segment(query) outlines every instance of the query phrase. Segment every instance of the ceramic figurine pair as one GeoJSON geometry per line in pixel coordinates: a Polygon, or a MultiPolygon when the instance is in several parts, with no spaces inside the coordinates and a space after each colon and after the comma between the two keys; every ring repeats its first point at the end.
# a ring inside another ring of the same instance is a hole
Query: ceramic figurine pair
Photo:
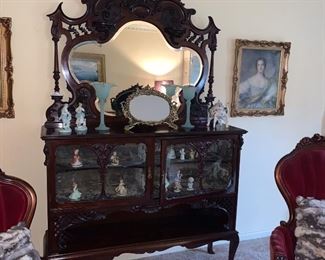
{"type": "MultiPolygon", "coordinates": [[[[76,113],[76,125],[75,130],[77,134],[85,134],[87,131],[86,121],[85,114],[85,109],[83,108],[81,103],[79,103],[79,104],[75,111],[76,113]]],[[[71,120],[72,119],[71,114],[68,109],[68,105],[66,102],[63,107],[61,111],[61,114],[59,118],[62,122],[62,128],[59,129],[59,132],[65,134],[71,134],[71,130],[72,131],[70,126],[71,120]]]]}

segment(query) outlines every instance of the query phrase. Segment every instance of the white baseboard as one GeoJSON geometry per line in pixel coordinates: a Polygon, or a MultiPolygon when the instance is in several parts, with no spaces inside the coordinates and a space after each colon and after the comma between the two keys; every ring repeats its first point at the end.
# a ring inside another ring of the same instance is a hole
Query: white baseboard
{"type": "MultiPolygon", "coordinates": [[[[128,260],[146,257],[151,256],[155,256],[163,254],[180,252],[188,249],[184,248],[186,247],[176,246],[171,248],[170,248],[161,252],[148,253],[142,254],[132,254],[126,253],[114,258],[114,260],[128,260]]],[[[245,233],[239,233],[239,236],[241,241],[266,237],[270,236],[271,232],[270,230],[266,230],[268,231],[264,231],[245,233]]],[[[227,243],[229,242],[223,241],[219,241],[214,243],[214,245],[227,243]]]]}

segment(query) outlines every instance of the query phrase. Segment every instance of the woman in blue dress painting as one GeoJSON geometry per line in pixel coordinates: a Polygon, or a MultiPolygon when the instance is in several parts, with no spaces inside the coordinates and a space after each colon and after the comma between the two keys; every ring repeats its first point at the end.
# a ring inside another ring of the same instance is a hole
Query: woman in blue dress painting
{"type": "Polygon", "coordinates": [[[277,89],[276,82],[266,77],[265,74],[266,60],[263,58],[258,58],[256,61],[256,74],[255,74],[239,84],[239,108],[248,109],[262,109],[275,108],[276,106],[277,89]]]}

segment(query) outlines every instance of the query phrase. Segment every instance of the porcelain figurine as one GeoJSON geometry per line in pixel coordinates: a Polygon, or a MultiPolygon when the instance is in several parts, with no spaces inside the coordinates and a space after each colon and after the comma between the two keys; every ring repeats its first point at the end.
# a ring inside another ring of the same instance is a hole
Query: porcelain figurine
{"type": "Polygon", "coordinates": [[[167,158],[170,159],[176,159],[176,154],[174,149],[173,146],[170,146],[169,150],[168,151],[167,158]]]}
{"type": "Polygon", "coordinates": [[[79,149],[74,149],[73,154],[73,156],[71,162],[71,166],[74,168],[78,168],[83,166],[83,165],[80,158],[79,149]]]}
{"type": "Polygon", "coordinates": [[[194,190],[193,186],[194,182],[194,178],[193,177],[189,177],[188,180],[187,186],[187,190],[190,191],[194,190]]]}
{"type": "Polygon", "coordinates": [[[69,195],[69,199],[72,200],[76,201],[80,200],[82,194],[81,193],[78,189],[77,183],[73,181],[73,192],[69,195]]]}
{"type": "Polygon", "coordinates": [[[115,188],[115,193],[116,191],[117,195],[122,196],[126,196],[127,194],[127,187],[126,189],[124,181],[121,177],[119,185],[115,188]]]}
{"type": "Polygon", "coordinates": [[[208,114],[207,127],[210,127],[211,120],[213,122],[212,124],[212,128],[215,129],[219,126],[219,127],[223,127],[228,128],[228,111],[227,107],[223,105],[223,104],[219,99],[218,102],[214,105],[208,110],[208,114]]]}
{"type": "Polygon", "coordinates": [[[185,160],[185,149],[183,148],[181,148],[179,152],[180,152],[180,160],[185,160]]]}
{"type": "Polygon", "coordinates": [[[120,165],[119,164],[119,158],[116,151],[113,151],[113,152],[110,158],[111,162],[111,165],[116,166],[120,165]]]}
{"type": "Polygon", "coordinates": [[[79,104],[75,111],[76,113],[76,126],[75,130],[77,134],[83,134],[87,132],[86,120],[85,115],[85,110],[82,106],[82,103],[79,103],[79,104]]]}
{"type": "Polygon", "coordinates": [[[60,117],[59,118],[62,122],[62,128],[60,129],[59,130],[60,133],[70,134],[71,132],[70,124],[71,120],[71,114],[68,110],[68,104],[64,104],[63,108],[62,108],[60,117]]]}
{"type": "Polygon", "coordinates": [[[196,151],[194,149],[190,149],[189,155],[191,160],[194,160],[195,159],[196,151]]]}
{"type": "Polygon", "coordinates": [[[181,182],[182,174],[181,175],[180,170],[178,170],[175,180],[174,185],[174,192],[179,193],[177,192],[181,192],[182,188],[181,182]]]}

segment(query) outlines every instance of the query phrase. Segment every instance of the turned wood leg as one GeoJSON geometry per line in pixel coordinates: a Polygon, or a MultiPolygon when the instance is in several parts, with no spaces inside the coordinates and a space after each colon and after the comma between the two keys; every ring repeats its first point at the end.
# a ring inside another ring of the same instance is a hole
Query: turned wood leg
{"type": "Polygon", "coordinates": [[[209,242],[207,248],[207,252],[210,254],[215,254],[213,250],[213,242],[209,242]]]}
{"type": "Polygon", "coordinates": [[[234,260],[234,257],[239,244],[239,237],[237,233],[235,236],[231,238],[229,248],[229,254],[228,259],[230,260],[234,260]]]}

